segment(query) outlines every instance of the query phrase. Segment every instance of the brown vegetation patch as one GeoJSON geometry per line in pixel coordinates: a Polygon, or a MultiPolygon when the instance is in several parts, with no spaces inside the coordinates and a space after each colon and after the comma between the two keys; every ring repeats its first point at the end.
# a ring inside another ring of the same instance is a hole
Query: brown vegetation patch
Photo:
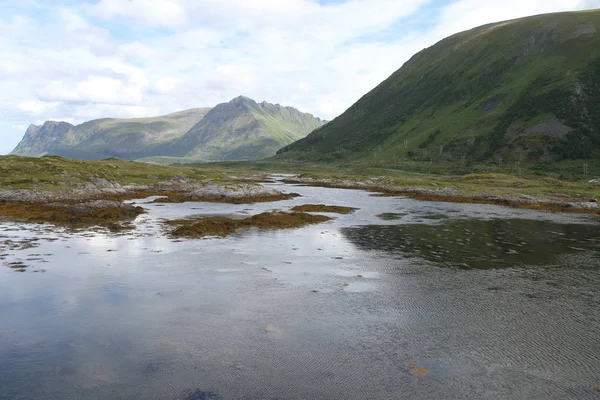
{"type": "Polygon", "coordinates": [[[130,220],[143,213],[143,208],[128,205],[124,205],[117,207],[112,206],[104,208],[100,207],[87,207],[85,203],[75,204],[62,203],[58,204],[28,203],[0,202],[0,216],[13,220],[28,222],[76,225],[105,225],[115,230],[115,221],[130,220]]]}
{"type": "Polygon", "coordinates": [[[226,236],[235,232],[240,229],[255,227],[262,229],[279,229],[300,227],[305,225],[321,223],[333,219],[326,216],[295,212],[291,213],[273,212],[266,212],[243,219],[233,219],[221,216],[207,217],[196,220],[181,220],[169,221],[168,224],[177,227],[170,233],[174,236],[179,237],[187,237],[226,236]]]}
{"type": "Polygon", "coordinates": [[[160,195],[166,195],[167,197],[160,198],[153,201],[153,203],[173,203],[196,202],[210,202],[236,204],[248,204],[264,202],[272,202],[293,199],[291,198],[300,197],[300,195],[296,193],[285,193],[274,195],[231,197],[199,197],[189,193],[170,193],[168,194],[157,194],[160,195]]]}
{"type": "Polygon", "coordinates": [[[292,208],[292,211],[305,212],[325,212],[343,214],[349,214],[353,212],[358,209],[354,208],[341,206],[329,206],[322,204],[305,204],[292,208]]]}

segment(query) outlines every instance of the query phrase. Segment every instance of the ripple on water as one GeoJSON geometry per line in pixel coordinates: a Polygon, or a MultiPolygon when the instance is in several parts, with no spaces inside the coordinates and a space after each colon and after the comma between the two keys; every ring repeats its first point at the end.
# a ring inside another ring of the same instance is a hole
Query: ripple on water
{"type": "Polygon", "coordinates": [[[552,263],[562,254],[570,254],[582,251],[600,251],[600,229],[599,225],[573,224],[559,224],[547,221],[531,220],[452,220],[438,225],[419,224],[403,225],[374,225],[343,228],[342,232],[350,241],[365,250],[379,250],[400,253],[408,257],[421,257],[440,266],[450,266],[464,268],[500,268],[521,265],[542,265],[552,263]]]}

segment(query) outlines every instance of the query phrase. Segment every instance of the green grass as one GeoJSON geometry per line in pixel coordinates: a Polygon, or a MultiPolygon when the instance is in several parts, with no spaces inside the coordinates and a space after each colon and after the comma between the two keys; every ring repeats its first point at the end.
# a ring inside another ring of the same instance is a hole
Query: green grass
{"type": "MultiPolygon", "coordinates": [[[[363,183],[371,187],[385,187],[396,186],[404,188],[416,187],[430,189],[454,188],[462,195],[480,195],[512,196],[529,195],[540,199],[565,196],[577,198],[596,198],[600,192],[600,185],[587,182],[595,176],[584,176],[580,165],[568,163],[558,166],[550,173],[525,167],[516,172],[513,165],[494,168],[483,165],[473,166],[450,165],[446,163],[432,164],[425,162],[409,162],[392,166],[374,163],[345,163],[341,164],[309,163],[286,163],[269,160],[262,161],[202,164],[194,165],[189,167],[208,173],[218,173],[226,175],[247,176],[265,173],[290,173],[332,182],[363,183]],[[559,171],[573,179],[559,179],[559,171]]],[[[597,172],[596,177],[600,175],[600,162],[594,166],[597,172]]]]}
{"type": "MultiPolygon", "coordinates": [[[[66,159],[56,156],[36,158],[3,155],[0,159],[0,187],[7,189],[35,189],[59,191],[81,188],[90,183],[90,177],[103,178],[122,185],[152,185],[175,178],[180,179],[208,180],[225,184],[234,184],[240,178],[253,178],[270,173],[292,173],[332,182],[363,183],[371,187],[385,187],[396,186],[404,188],[413,187],[428,189],[454,188],[464,195],[480,194],[499,195],[528,195],[540,198],[559,196],[586,198],[598,197],[600,186],[587,181],[593,177],[576,173],[581,166],[570,161],[554,167],[553,173],[528,168],[515,173],[510,167],[491,169],[485,166],[452,166],[445,164],[415,163],[393,166],[359,163],[354,164],[288,163],[275,162],[271,160],[250,162],[235,162],[168,166],[112,159],[93,161],[66,159]],[[559,179],[557,170],[564,174],[573,173],[572,179],[559,179]]],[[[594,166],[600,177],[600,163],[594,166]]]]}
{"type": "Polygon", "coordinates": [[[0,156],[0,187],[6,189],[28,189],[35,188],[52,191],[79,188],[90,183],[90,177],[102,178],[123,185],[151,185],[177,177],[200,180],[227,181],[227,176],[216,170],[206,170],[166,166],[130,161],[123,161],[115,159],[92,161],[70,159],[54,156],[47,156],[38,158],[14,156],[0,156]]]}

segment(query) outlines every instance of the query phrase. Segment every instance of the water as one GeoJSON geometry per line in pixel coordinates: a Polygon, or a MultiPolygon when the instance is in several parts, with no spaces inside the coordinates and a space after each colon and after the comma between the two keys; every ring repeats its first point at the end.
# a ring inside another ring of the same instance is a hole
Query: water
{"type": "Polygon", "coordinates": [[[269,185],[304,196],[287,201],[247,206],[208,203],[142,204],[149,212],[136,220],[136,230],[118,235],[96,230],[72,232],[43,225],[0,223],[0,253],[4,263],[24,262],[27,272],[15,272],[19,266],[0,265],[0,399],[174,399],[187,397],[197,399],[300,399],[495,398],[572,399],[598,398],[592,389],[600,383],[600,229],[599,218],[511,209],[495,206],[424,202],[403,198],[374,197],[362,191],[294,186],[277,183],[269,185]],[[177,241],[164,235],[160,220],[195,215],[226,215],[242,217],[267,210],[313,203],[359,207],[358,211],[323,224],[285,231],[246,230],[228,238],[177,241]]]}

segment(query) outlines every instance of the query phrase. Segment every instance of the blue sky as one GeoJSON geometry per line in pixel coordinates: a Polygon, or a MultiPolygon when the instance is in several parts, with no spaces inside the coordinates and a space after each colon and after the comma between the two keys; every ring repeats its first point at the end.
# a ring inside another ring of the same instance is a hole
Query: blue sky
{"type": "Polygon", "coordinates": [[[60,120],[76,123],[103,117],[137,117],[158,115],[189,108],[212,106],[242,94],[258,100],[290,105],[323,118],[332,119],[397,69],[413,54],[454,33],[491,22],[548,12],[600,8],[600,0],[505,0],[501,2],[476,0],[85,0],[5,0],[0,3],[0,154],[12,151],[30,123],[39,124],[47,120],[60,120]]]}

